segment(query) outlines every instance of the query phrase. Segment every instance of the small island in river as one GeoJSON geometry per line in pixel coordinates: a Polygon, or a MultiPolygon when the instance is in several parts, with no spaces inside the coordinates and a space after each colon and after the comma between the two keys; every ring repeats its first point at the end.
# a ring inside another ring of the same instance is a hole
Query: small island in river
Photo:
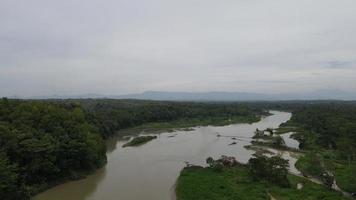
{"type": "Polygon", "coordinates": [[[136,137],[127,143],[123,145],[123,147],[136,146],[138,146],[146,143],[152,140],[157,138],[157,136],[138,136],[140,137],[136,137]]]}

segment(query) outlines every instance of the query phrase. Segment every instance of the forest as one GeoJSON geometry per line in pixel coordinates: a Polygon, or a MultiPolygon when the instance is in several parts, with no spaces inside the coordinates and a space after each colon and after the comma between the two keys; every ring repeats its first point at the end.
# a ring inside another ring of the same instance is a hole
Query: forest
{"type": "MultiPolygon", "coordinates": [[[[340,156],[344,155],[349,158],[353,160],[355,154],[356,146],[356,106],[334,105],[335,106],[321,105],[315,105],[317,106],[304,107],[297,110],[293,112],[293,116],[291,122],[301,125],[304,130],[308,131],[308,134],[315,137],[313,142],[312,138],[306,138],[302,139],[304,146],[312,148],[313,143],[314,144],[321,148],[328,149],[339,150],[340,156]]],[[[308,137],[307,133],[303,137],[308,137]]]]}
{"type": "Polygon", "coordinates": [[[226,119],[237,116],[247,118],[258,119],[260,115],[267,114],[261,109],[237,103],[208,103],[176,102],[162,102],[126,100],[15,100],[3,98],[0,102],[0,199],[28,199],[35,194],[57,184],[69,180],[81,178],[96,169],[106,164],[106,149],[104,140],[121,129],[132,127],[152,122],[168,122],[183,119],[202,119],[208,117],[226,119]]]}
{"type": "Polygon", "coordinates": [[[133,100],[90,100],[75,100],[74,102],[78,103],[83,106],[87,114],[87,119],[98,128],[104,138],[110,137],[113,134],[118,130],[133,127],[152,122],[169,122],[186,119],[190,120],[192,119],[201,120],[209,118],[218,118],[219,120],[228,119],[234,117],[242,117],[249,120],[247,121],[254,121],[259,119],[259,116],[269,114],[261,108],[256,108],[252,105],[246,105],[246,103],[218,102],[179,102],[157,101],[133,100]]]}
{"type": "Polygon", "coordinates": [[[3,99],[0,102],[0,158],[0,199],[27,199],[34,194],[66,179],[76,179],[97,168],[103,166],[106,162],[106,149],[102,137],[98,131],[98,129],[87,121],[85,112],[79,105],[71,104],[56,104],[44,102],[34,102],[3,99]]]}
{"type": "Polygon", "coordinates": [[[305,175],[318,178],[322,180],[325,179],[325,173],[337,182],[338,187],[352,194],[356,192],[356,179],[355,175],[356,171],[356,104],[329,104],[327,105],[314,105],[301,107],[293,111],[293,115],[290,121],[285,124],[285,126],[292,126],[296,127],[294,137],[300,141],[300,147],[306,152],[304,156],[299,159],[295,166],[305,175]]]}
{"type": "Polygon", "coordinates": [[[297,168],[306,174],[311,174],[317,177],[324,171],[332,171],[335,175],[340,187],[351,192],[356,191],[356,181],[353,175],[355,171],[356,147],[356,102],[328,101],[246,102],[171,102],[161,101],[94,99],[58,100],[18,100],[2,98],[0,104],[0,199],[28,199],[39,192],[66,181],[81,178],[106,164],[106,151],[105,140],[116,134],[121,130],[153,123],[173,123],[177,121],[189,122],[194,121],[193,125],[206,125],[206,119],[213,119],[208,122],[230,119],[236,117],[246,119],[247,123],[258,120],[262,116],[268,114],[266,110],[272,109],[289,111],[293,113],[291,120],[282,126],[287,127],[294,127],[296,131],[294,137],[300,141],[300,147],[308,153],[297,162],[297,168]]]}

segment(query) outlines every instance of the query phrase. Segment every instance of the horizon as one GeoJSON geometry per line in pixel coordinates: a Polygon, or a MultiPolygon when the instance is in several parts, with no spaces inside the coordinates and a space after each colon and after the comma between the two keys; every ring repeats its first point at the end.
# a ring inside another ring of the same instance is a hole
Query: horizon
{"type": "Polygon", "coordinates": [[[295,100],[299,101],[308,100],[314,101],[312,100],[351,101],[356,100],[356,94],[347,92],[340,90],[334,90],[318,90],[307,93],[262,93],[246,92],[212,91],[205,92],[167,91],[145,91],[141,93],[132,93],[119,95],[111,94],[89,93],[85,94],[61,95],[57,94],[42,96],[4,96],[1,98],[18,99],[128,99],[147,100],[190,101],[291,101],[295,100]]]}

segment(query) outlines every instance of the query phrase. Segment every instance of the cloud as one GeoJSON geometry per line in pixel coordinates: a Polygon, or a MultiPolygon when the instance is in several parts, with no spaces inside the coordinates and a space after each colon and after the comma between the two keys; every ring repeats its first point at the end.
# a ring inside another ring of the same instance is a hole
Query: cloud
{"type": "Polygon", "coordinates": [[[331,61],[325,62],[326,67],[334,69],[346,69],[350,68],[355,67],[355,62],[353,61],[345,61],[333,60],[335,61],[331,61]]]}
{"type": "Polygon", "coordinates": [[[36,0],[31,1],[9,0],[1,0],[0,5],[0,96],[7,95],[31,96],[56,94],[63,95],[92,93],[109,94],[120,94],[141,92],[147,90],[182,91],[220,91],[283,92],[294,90],[299,92],[328,87],[351,91],[356,91],[355,81],[356,40],[353,39],[356,34],[356,0],[318,0],[310,1],[306,0],[294,1],[290,0],[262,1],[229,0],[225,1],[205,0],[151,0],[147,1],[131,0],[109,0],[105,1],[91,0],[58,1],[36,0]]]}

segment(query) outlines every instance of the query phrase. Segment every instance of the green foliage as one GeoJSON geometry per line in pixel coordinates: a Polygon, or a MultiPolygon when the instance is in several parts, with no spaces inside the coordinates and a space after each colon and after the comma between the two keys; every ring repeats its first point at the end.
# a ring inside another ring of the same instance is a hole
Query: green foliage
{"type": "Polygon", "coordinates": [[[273,184],[278,185],[282,187],[288,187],[290,186],[287,178],[289,165],[287,160],[284,159],[279,156],[274,156],[270,158],[267,157],[263,155],[255,155],[255,157],[249,159],[248,164],[249,172],[251,176],[254,180],[264,180],[273,184]]]}
{"type": "Polygon", "coordinates": [[[214,164],[214,159],[212,157],[208,157],[206,160],[206,163],[210,166],[208,167],[212,167],[214,164]]]}
{"type": "Polygon", "coordinates": [[[157,136],[141,136],[133,138],[130,142],[129,142],[123,145],[123,147],[134,146],[138,146],[148,142],[152,140],[157,138],[157,136]]]}
{"type": "Polygon", "coordinates": [[[220,172],[222,171],[224,167],[223,163],[217,160],[216,162],[212,157],[208,157],[206,160],[206,162],[209,166],[212,169],[216,172],[220,172]]]}
{"type": "Polygon", "coordinates": [[[356,161],[356,107],[354,102],[346,103],[340,104],[332,104],[324,105],[320,104],[304,106],[294,110],[291,122],[299,127],[295,136],[301,143],[300,147],[310,152],[298,160],[296,167],[305,174],[317,177],[330,186],[334,175],[340,188],[347,191],[355,192],[356,179],[354,178],[355,169],[352,167],[356,161]]]}
{"type": "Polygon", "coordinates": [[[241,200],[269,200],[271,195],[279,200],[298,200],[302,199],[311,200],[319,199],[330,200],[347,200],[341,194],[325,187],[314,183],[306,179],[292,175],[288,175],[287,177],[291,187],[282,187],[263,181],[255,181],[250,178],[249,168],[239,165],[237,167],[225,168],[220,172],[216,172],[211,168],[205,168],[189,167],[184,169],[181,173],[178,179],[176,188],[177,200],[241,200]],[[298,191],[297,187],[298,182],[303,184],[303,188],[298,191]]]}
{"type": "Polygon", "coordinates": [[[222,126],[231,124],[236,123],[250,123],[255,122],[259,120],[259,117],[251,116],[234,116],[229,118],[225,117],[215,117],[207,116],[203,118],[188,118],[178,119],[173,121],[161,122],[152,122],[146,123],[142,125],[134,127],[136,129],[144,129],[155,130],[166,129],[164,130],[171,129],[188,128],[198,126],[206,126],[210,125],[217,126],[222,126]]]}
{"type": "Polygon", "coordinates": [[[16,165],[12,165],[9,161],[7,157],[4,153],[0,153],[0,199],[16,200],[17,199],[30,199],[28,198],[30,197],[25,194],[24,193],[24,189],[20,190],[18,189],[21,188],[20,182],[18,174],[18,170],[19,170],[16,165]]]}
{"type": "Polygon", "coordinates": [[[351,160],[355,156],[356,152],[356,106],[338,105],[326,106],[318,105],[313,106],[304,107],[294,111],[291,121],[298,124],[303,127],[305,131],[302,135],[305,135],[305,139],[310,139],[304,142],[315,144],[322,148],[326,149],[330,149],[337,150],[343,153],[339,155],[344,155],[344,159],[347,159],[348,155],[351,160]],[[308,137],[307,134],[316,136],[315,140],[310,141],[311,137],[308,137]]]}
{"type": "MultiPolygon", "coordinates": [[[[0,100],[0,153],[1,157],[0,170],[1,175],[0,186],[0,199],[25,199],[53,185],[69,179],[76,179],[104,165],[106,161],[106,149],[103,139],[109,137],[121,129],[147,124],[152,125],[170,124],[169,126],[178,126],[184,127],[213,124],[224,124],[238,122],[252,122],[258,120],[260,115],[265,113],[260,109],[254,109],[245,105],[234,103],[206,103],[138,101],[134,100],[61,100],[33,101],[11,100],[4,98],[0,100]]],[[[154,138],[138,138],[133,140],[131,145],[141,144],[154,138]]]]}
{"type": "Polygon", "coordinates": [[[2,173],[1,180],[0,194],[7,197],[6,200],[11,198],[24,199],[48,187],[52,182],[56,182],[70,178],[76,178],[84,172],[88,172],[102,166],[106,161],[106,148],[102,138],[95,127],[89,124],[85,118],[85,113],[80,106],[72,104],[67,105],[42,102],[20,101],[4,99],[0,101],[0,155],[2,155],[0,172],[2,173]]]}
{"type": "Polygon", "coordinates": [[[295,167],[305,175],[316,177],[321,177],[321,176],[325,170],[323,168],[321,163],[322,163],[321,159],[317,154],[312,152],[309,152],[304,155],[305,156],[300,157],[296,163],[295,167]]]}
{"type": "Polygon", "coordinates": [[[283,138],[279,135],[277,135],[273,137],[272,140],[272,145],[277,148],[283,147],[285,146],[285,142],[283,138]]]}
{"type": "Polygon", "coordinates": [[[350,165],[339,167],[336,171],[336,181],[339,187],[344,189],[346,191],[355,193],[356,191],[356,164],[352,164],[354,165],[350,165]]]}
{"type": "Polygon", "coordinates": [[[240,122],[251,122],[258,121],[259,117],[266,113],[259,109],[240,103],[207,103],[185,102],[144,101],[138,100],[73,100],[74,102],[78,102],[84,107],[88,114],[87,119],[98,128],[103,137],[105,138],[109,137],[121,129],[136,127],[158,129],[165,128],[182,128],[203,125],[223,125],[240,122]]]}
{"type": "Polygon", "coordinates": [[[340,193],[330,189],[322,185],[314,183],[304,178],[292,175],[288,175],[288,179],[292,187],[288,188],[282,188],[274,186],[270,187],[269,190],[270,194],[276,199],[281,200],[302,200],[300,199],[307,200],[345,200],[350,199],[345,197],[340,193]],[[302,184],[302,189],[297,189],[297,184],[302,184]]]}
{"type": "Polygon", "coordinates": [[[181,173],[178,179],[176,188],[177,200],[229,200],[233,199],[240,200],[269,200],[269,197],[263,184],[251,182],[247,171],[242,168],[223,168],[221,172],[217,172],[212,168],[185,168],[181,173]]]}

